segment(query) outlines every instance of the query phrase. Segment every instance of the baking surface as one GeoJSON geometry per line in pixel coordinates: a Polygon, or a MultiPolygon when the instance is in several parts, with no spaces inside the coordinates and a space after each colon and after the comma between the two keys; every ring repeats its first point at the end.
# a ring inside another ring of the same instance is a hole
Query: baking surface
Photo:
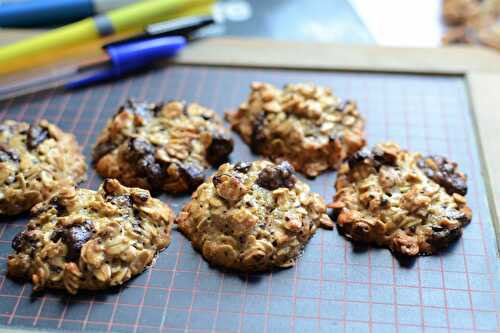
{"type": "MultiPolygon", "coordinates": [[[[355,247],[334,231],[319,231],[307,246],[296,267],[271,273],[244,276],[211,268],[179,232],[173,231],[172,245],[160,254],[155,265],[121,288],[106,292],[84,293],[71,297],[62,292],[31,293],[31,283],[22,284],[4,277],[11,239],[26,224],[26,217],[15,220],[3,219],[0,229],[0,325],[28,328],[61,328],[71,330],[141,332],[210,332],[291,331],[352,332],[357,331],[388,332],[442,332],[469,330],[497,331],[500,327],[500,262],[497,258],[493,229],[484,187],[465,83],[461,77],[270,70],[175,66],[155,70],[141,76],[72,93],[56,94],[49,92],[0,104],[0,120],[8,118],[29,121],[43,117],[76,135],[88,158],[96,136],[119,105],[128,97],[157,101],[178,98],[201,103],[221,113],[235,108],[247,96],[249,83],[255,80],[266,81],[280,85],[289,82],[310,81],[330,86],[338,96],[357,100],[361,111],[367,119],[368,141],[370,145],[383,140],[394,140],[404,147],[424,153],[444,154],[457,161],[469,177],[468,201],[474,213],[472,223],[465,229],[463,238],[441,255],[399,263],[387,250],[361,246],[355,247]]],[[[334,192],[335,173],[331,172],[307,182],[329,202],[334,192]]],[[[235,133],[236,148],[231,161],[256,159],[235,133]]],[[[162,196],[177,211],[190,198],[162,196]]],[[[90,168],[88,182],[84,185],[94,190],[102,180],[90,168]]]]}

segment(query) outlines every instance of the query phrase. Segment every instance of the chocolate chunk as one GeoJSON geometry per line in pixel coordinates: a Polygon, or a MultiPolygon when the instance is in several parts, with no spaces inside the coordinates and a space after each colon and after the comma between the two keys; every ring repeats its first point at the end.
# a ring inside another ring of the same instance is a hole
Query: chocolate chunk
{"type": "Polygon", "coordinates": [[[261,113],[256,119],[253,124],[252,127],[251,139],[250,146],[251,150],[255,153],[259,153],[266,139],[264,131],[265,127],[266,113],[261,113]]]}
{"type": "Polygon", "coordinates": [[[99,160],[104,156],[116,148],[116,145],[112,142],[104,142],[99,144],[94,147],[92,155],[93,161],[97,162],[99,160]]]}
{"type": "Polygon", "coordinates": [[[470,221],[469,217],[464,213],[461,211],[455,209],[451,209],[446,212],[446,216],[448,219],[455,220],[459,222],[463,225],[465,225],[469,223],[470,221]]]}
{"type": "Polygon", "coordinates": [[[218,133],[213,135],[211,143],[208,148],[206,153],[206,157],[208,162],[213,165],[219,164],[227,160],[229,155],[233,150],[234,143],[231,137],[227,135],[218,133]]]}
{"type": "Polygon", "coordinates": [[[16,234],[16,235],[13,239],[11,245],[13,249],[17,252],[25,251],[31,255],[35,249],[36,249],[38,240],[34,237],[34,233],[31,231],[23,231],[16,234]]]}
{"type": "Polygon", "coordinates": [[[132,200],[130,196],[131,195],[117,195],[113,196],[108,196],[106,199],[106,201],[111,203],[114,205],[122,207],[130,207],[132,204],[132,200]]]}
{"type": "Polygon", "coordinates": [[[137,138],[131,138],[128,143],[127,150],[127,154],[130,159],[134,161],[136,161],[143,157],[147,155],[154,155],[155,151],[155,148],[150,142],[143,139],[137,138]]]}
{"type": "Polygon", "coordinates": [[[59,196],[53,196],[49,202],[49,205],[57,210],[57,213],[59,216],[67,214],[68,212],[66,207],[61,200],[59,196]]]}
{"type": "Polygon", "coordinates": [[[256,181],[256,184],[271,191],[281,187],[292,188],[294,187],[296,180],[295,176],[293,174],[294,169],[289,163],[285,161],[275,166],[270,166],[265,168],[260,172],[256,181]]]}
{"type": "Polygon", "coordinates": [[[20,158],[17,152],[9,149],[2,145],[0,145],[0,163],[11,161],[19,164],[20,158]]]}
{"type": "Polygon", "coordinates": [[[216,187],[222,182],[221,177],[223,175],[219,175],[217,174],[213,176],[212,181],[213,185],[216,187]]]}
{"type": "Polygon", "coordinates": [[[445,188],[446,192],[449,194],[457,193],[461,195],[466,195],[467,191],[466,178],[463,174],[459,173],[457,169],[457,164],[441,156],[429,156],[417,161],[417,165],[424,173],[428,177],[440,185],[445,188]],[[433,169],[425,160],[428,159],[433,161],[437,166],[437,170],[433,169]]]}
{"type": "Polygon", "coordinates": [[[252,165],[252,163],[242,162],[237,162],[234,167],[234,170],[241,173],[247,173],[251,167],[252,165]]]}
{"type": "Polygon", "coordinates": [[[189,188],[190,189],[195,189],[202,183],[203,183],[205,176],[203,170],[191,164],[185,164],[181,165],[178,165],[179,170],[181,174],[189,188]]]}
{"type": "Polygon", "coordinates": [[[122,107],[118,110],[117,114],[119,114],[126,111],[139,116],[144,119],[148,119],[155,115],[162,109],[163,105],[162,103],[152,103],[142,102],[136,101],[132,99],[128,99],[122,107]]]}
{"type": "Polygon", "coordinates": [[[462,228],[449,229],[439,225],[434,225],[436,226],[432,226],[432,233],[428,240],[428,243],[437,248],[441,248],[447,246],[452,242],[461,236],[462,232],[462,228]]]}
{"type": "Polygon", "coordinates": [[[137,161],[137,164],[139,172],[146,176],[153,187],[156,185],[161,186],[165,174],[163,169],[160,163],[158,163],[153,155],[147,155],[137,161]]]}
{"type": "Polygon", "coordinates": [[[24,233],[22,232],[20,232],[16,234],[12,241],[11,245],[13,249],[17,252],[20,252],[22,249],[24,243],[23,238],[24,233]]]}
{"type": "Polygon", "coordinates": [[[27,139],[26,144],[29,150],[30,149],[36,149],[42,142],[46,140],[49,136],[48,130],[37,125],[33,126],[34,125],[30,125],[29,129],[27,131],[27,139]]]}
{"type": "Polygon", "coordinates": [[[92,236],[94,230],[93,223],[88,220],[81,224],[75,225],[68,228],[63,228],[55,230],[51,238],[52,241],[56,242],[60,240],[67,246],[68,250],[66,257],[66,260],[71,261],[75,261],[79,259],[80,255],[81,249],[86,242],[89,241],[92,236]]]}
{"type": "Polygon", "coordinates": [[[385,165],[394,166],[397,158],[397,155],[395,155],[383,150],[380,146],[375,146],[372,150],[373,159],[377,162],[382,165],[385,165]]]}
{"type": "Polygon", "coordinates": [[[156,150],[154,146],[146,140],[138,138],[133,138],[129,140],[126,154],[130,160],[136,163],[139,173],[147,177],[153,187],[156,185],[160,186],[162,182],[164,175],[164,171],[162,166],[156,159],[154,155],[156,150]]]}
{"type": "Polygon", "coordinates": [[[353,168],[367,159],[371,159],[372,158],[372,154],[368,149],[364,148],[355,153],[350,157],[346,160],[349,166],[349,168],[353,168]]]}

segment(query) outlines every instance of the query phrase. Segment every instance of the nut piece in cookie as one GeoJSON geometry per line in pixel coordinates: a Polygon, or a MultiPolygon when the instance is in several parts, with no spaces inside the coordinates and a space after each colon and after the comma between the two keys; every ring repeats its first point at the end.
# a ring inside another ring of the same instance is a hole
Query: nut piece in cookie
{"type": "Polygon", "coordinates": [[[165,104],[146,103],[129,100],[117,112],[100,135],[93,150],[93,159],[97,172],[103,176],[118,179],[127,186],[135,186],[151,190],[178,193],[192,191],[203,182],[205,170],[211,165],[217,165],[227,160],[233,149],[233,141],[228,130],[223,127],[222,121],[213,111],[196,104],[188,104],[178,101],[172,101],[165,104]]]}
{"type": "Polygon", "coordinates": [[[467,191],[466,176],[458,170],[456,163],[439,156],[425,156],[403,150],[393,142],[376,145],[371,151],[364,149],[356,153],[344,163],[339,172],[335,187],[337,191],[333,203],[329,205],[333,210],[339,229],[347,237],[353,240],[365,242],[387,247],[393,252],[409,256],[432,254],[445,247],[461,236],[463,227],[471,221],[472,213],[464,197],[467,191]]]}
{"type": "Polygon", "coordinates": [[[234,165],[227,163],[220,166],[217,172],[205,182],[193,193],[191,202],[186,205],[178,216],[176,222],[181,230],[191,241],[193,246],[200,251],[206,260],[215,265],[242,271],[263,271],[278,267],[289,267],[294,265],[304,246],[319,226],[329,228],[334,226],[327,214],[323,199],[317,194],[310,192],[307,185],[295,177],[293,168],[287,161],[277,164],[267,161],[256,161],[247,163],[241,162],[234,165]]]}
{"type": "Polygon", "coordinates": [[[237,131],[254,152],[269,158],[276,162],[286,160],[290,162],[296,170],[301,172],[308,176],[313,177],[327,170],[337,169],[345,158],[351,156],[365,145],[364,132],[364,120],[358,112],[356,103],[352,101],[342,101],[331,93],[330,89],[312,84],[287,84],[282,91],[270,84],[260,83],[251,83],[251,93],[247,101],[242,104],[236,112],[225,114],[233,129],[237,131]]]}
{"type": "Polygon", "coordinates": [[[36,204],[47,199],[54,193],[64,186],[73,186],[85,180],[87,167],[80,149],[73,135],[64,132],[56,126],[44,120],[32,125],[26,123],[7,120],[0,124],[0,215],[14,215],[30,209],[36,204]]]}
{"type": "Polygon", "coordinates": [[[38,204],[32,210],[32,217],[25,230],[15,236],[11,244],[15,252],[8,257],[8,274],[12,277],[28,278],[32,280],[34,291],[48,288],[65,289],[74,295],[79,289],[96,290],[123,284],[133,276],[140,273],[154,262],[157,253],[169,245],[171,238],[170,232],[174,217],[172,210],[158,199],[152,198],[147,190],[122,186],[117,180],[107,178],[97,192],[85,189],[63,188],[49,200],[38,204]]]}

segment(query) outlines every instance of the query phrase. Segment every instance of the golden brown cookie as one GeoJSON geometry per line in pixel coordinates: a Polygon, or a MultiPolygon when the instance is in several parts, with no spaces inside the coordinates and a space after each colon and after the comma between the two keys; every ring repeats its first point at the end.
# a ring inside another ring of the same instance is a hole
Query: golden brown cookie
{"type": "Polygon", "coordinates": [[[342,101],[331,93],[330,89],[310,84],[287,84],[282,91],[270,84],[260,83],[252,83],[249,100],[240,105],[237,111],[226,115],[233,129],[237,131],[254,152],[269,158],[276,162],[286,160],[290,162],[296,170],[313,177],[327,170],[337,169],[345,158],[353,154],[365,145],[363,129],[364,125],[364,120],[358,112],[356,103],[352,101],[342,101]]]}
{"type": "Polygon", "coordinates": [[[403,150],[395,143],[384,143],[374,147],[371,151],[364,149],[352,156],[341,168],[335,185],[337,192],[331,205],[340,231],[347,237],[353,240],[365,242],[387,247],[393,252],[411,256],[422,254],[431,254],[448,245],[461,236],[463,227],[471,221],[472,213],[464,197],[467,191],[466,176],[457,169],[457,164],[443,157],[437,156],[424,156],[403,150]]]}
{"type": "Polygon", "coordinates": [[[170,208],[159,200],[152,198],[147,190],[123,187],[117,180],[106,179],[97,192],[85,189],[64,188],[49,200],[38,204],[32,210],[32,217],[25,230],[16,235],[11,244],[16,252],[8,257],[8,276],[32,279],[34,291],[46,288],[65,289],[74,295],[80,289],[93,290],[102,289],[122,284],[135,275],[140,273],[154,262],[157,253],[169,245],[171,238],[170,233],[174,215],[170,208]]]}
{"type": "Polygon", "coordinates": [[[93,151],[93,158],[96,169],[101,176],[119,179],[123,184],[153,190],[162,190],[173,193],[179,193],[193,190],[204,181],[204,172],[210,164],[215,165],[227,160],[233,148],[233,141],[228,130],[223,127],[222,121],[213,111],[196,104],[188,104],[178,101],[172,101],[165,104],[146,103],[129,100],[118,111],[109,122],[99,137],[93,151]]]}
{"type": "Polygon", "coordinates": [[[445,23],[450,27],[442,39],[445,44],[459,43],[483,45],[489,47],[500,50],[500,0],[443,0],[443,16],[445,23]]]}
{"type": "Polygon", "coordinates": [[[252,163],[223,164],[214,175],[204,183],[193,193],[191,202],[186,205],[178,216],[176,222],[181,230],[191,241],[193,246],[201,251],[206,260],[215,265],[242,271],[262,271],[277,267],[289,267],[294,265],[304,246],[319,226],[332,228],[333,224],[326,214],[326,207],[322,198],[317,194],[310,192],[308,186],[293,175],[293,168],[286,162],[277,165],[267,161],[256,161],[252,163]]]}
{"type": "Polygon", "coordinates": [[[46,199],[63,186],[72,186],[86,179],[86,163],[79,147],[73,135],[64,132],[56,126],[44,120],[32,125],[22,122],[7,120],[0,124],[0,214],[14,215],[28,210],[38,203],[46,199]]]}

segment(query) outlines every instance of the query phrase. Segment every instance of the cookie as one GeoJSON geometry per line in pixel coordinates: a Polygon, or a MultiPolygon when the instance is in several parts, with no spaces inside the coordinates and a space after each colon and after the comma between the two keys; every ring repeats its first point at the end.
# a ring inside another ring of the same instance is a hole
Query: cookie
{"type": "Polygon", "coordinates": [[[313,177],[328,169],[337,169],[345,158],[353,154],[365,145],[364,132],[364,120],[358,112],[356,103],[352,101],[342,101],[337,97],[333,96],[330,89],[312,84],[288,84],[281,91],[271,84],[259,83],[252,83],[250,96],[247,102],[242,103],[236,112],[225,115],[233,130],[237,131],[254,152],[277,162],[288,160],[296,170],[301,172],[308,176],[313,177]]]}
{"type": "Polygon", "coordinates": [[[176,220],[179,229],[191,240],[193,247],[199,250],[207,261],[215,265],[242,271],[264,271],[276,267],[289,267],[294,265],[303,248],[319,226],[333,228],[333,223],[326,214],[326,207],[322,198],[317,194],[310,192],[308,186],[294,176],[294,170],[288,162],[277,164],[267,161],[256,161],[252,163],[223,164],[214,175],[201,185],[192,195],[192,199],[183,209],[176,220]]]}
{"type": "Polygon", "coordinates": [[[7,120],[0,124],[0,214],[15,215],[28,210],[38,203],[49,198],[52,194],[63,186],[72,186],[86,179],[86,163],[79,147],[73,135],[64,132],[59,128],[43,119],[37,124],[31,124],[7,120]]]}
{"type": "Polygon", "coordinates": [[[15,236],[11,244],[16,253],[8,256],[8,273],[10,277],[31,278],[35,291],[46,288],[65,289],[73,295],[80,289],[97,290],[123,284],[133,276],[140,273],[153,263],[158,252],[167,247],[171,239],[170,231],[174,218],[172,210],[158,199],[152,198],[147,190],[123,187],[117,180],[107,178],[97,192],[85,189],[66,187],[47,201],[37,204],[32,210],[32,217],[25,230],[15,236]]]}
{"type": "Polygon", "coordinates": [[[129,100],[117,112],[100,135],[93,150],[93,158],[97,172],[103,176],[119,179],[123,184],[156,191],[164,191],[172,193],[180,193],[194,190],[204,179],[204,172],[211,165],[217,165],[227,160],[233,149],[233,141],[228,130],[223,127],[222,121],[213,111],[196,104],[188,104],[178,101],[173,101],[163,104],[146,103],[129,100]]]}
{"type": "Polygon", "coordinates": [[[384,143],[374,147],[371,151],[364,149],[352,156],[341,168],[335,185],[337,192],[331,205],[339,229],[348,239],[374,244],[388,248],[395,253],[411,256],[427,254],[432,254],[445,247],[460,237],[464,226],[471,221],[472,213],[464,197],[467,191],[466,176],[458,170],[457,164],[441,156],[424,156],[403,150],[395,143],[384,143]]]}
{"type": "Polygon", "coordinates": [[[496,0],[443,0],[443,19],[449,28],[442,38],[443,43],[448,44],[456,43],[473,44],[481,45],[500,50],[500,1],[496,0]]]}

